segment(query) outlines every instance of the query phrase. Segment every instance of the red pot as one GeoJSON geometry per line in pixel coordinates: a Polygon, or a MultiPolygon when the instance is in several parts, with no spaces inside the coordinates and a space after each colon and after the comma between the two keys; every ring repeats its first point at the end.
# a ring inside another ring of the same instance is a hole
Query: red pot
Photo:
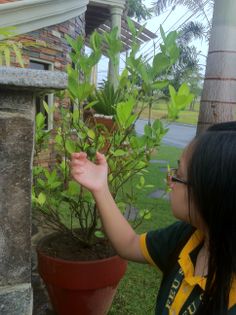
{"type": "Polygon", "coordinates": [[[122,259],[118,256],[114,256],[110,258],[93,261],[79,262],[81,261],[68,261],[47,256],[38,249],[38,266],[39,272],[46,285],[53,307],[58,315],[105,315],[109,310],[119,282],[126,270],[127,262],[122,259]]]}

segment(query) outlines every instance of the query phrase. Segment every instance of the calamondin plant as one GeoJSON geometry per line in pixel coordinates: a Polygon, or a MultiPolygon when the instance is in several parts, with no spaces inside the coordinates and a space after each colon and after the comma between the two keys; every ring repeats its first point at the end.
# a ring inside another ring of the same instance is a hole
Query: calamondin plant
{"type": "MultiPolygon", "coordinates": [[[[70,54],[73,66],[68,65],[68,88],[67,92],[73,105],[73,112],[63,106],[60,110],[60,122],[53,132],[55,160],[48,169],[39,165],[34,167],[33,205],[35,210],[43,216],[45,223],[55,230],[68,234],[74,241],[83,246],[93,248],[100,238],[104,237],[95,202],[90,193],[71,178],[69,169],[70,157],[73,152],[87,152],[89,159],[93,160],[97,151],[102,152],[106,157],[109,168],[108,181],[111,192],[127,219],[131,210],[134,206],[139,191],[149,187],[144,178],[144,173],[147,168],[152,152],[158,148],[162,138],[167,133],[167,128],[159,119],[145,126],[143,136],[137,135],[134,128],[135,123],[143,109],[147,106],[151,108],[156,96],[164,87],[168,86],[168,81],[165,75],[178,58],[178,49],[175,43],[177,36],[177,32],[172,32],[166,37],[162,30],[163,42],[160,53],[154,56],[152,63],[148,63],[142,55],[137,55],[139,46],[136,40],[137,32],[133,24],[128,21],[133,38],[133,44],[125,68],[119,77],[118,87],[113,88],[113,96],[117,88],[122,98],[118,97],[115,105],[112,110],[114,126],[111,132],[102,124],[90,124],[82,119],[84,110],[91,108],[100,102],[105,90],[110,86],[108,82],[98,90],[90,81],[91,69],[98,63],[105,48],[113,63],[117,62],[115,57],[122,46],[121,40],[117,38],[117,29],[102,36],[95,32],[91,37],[90,42],[91,52],[88,56],[84,52],[84,40],[81,36],[76,39],[66,38],[73,49],[70,54]],[[131,181],[135,183],[132,190],[128,189],[131,181]]],[[[191,102],[191,93],[185,84],[177,93],[170,86],[171,102],[169,109],[169,118],[174,118],[182,108],[191,102]]],[[[36,120],[36,130],[35,161],[41,149],[47,147],[50,132],[43,131],[44,123],[44,118],[42,114],[38,114],[36,120]]],[[[135,226],[139,225],[144,219],[150,218],[150,209],[145,208],[136,210],[131,222],[135,226]]],[[[53,110],[46,105],[46,111],[53,110]]]]}

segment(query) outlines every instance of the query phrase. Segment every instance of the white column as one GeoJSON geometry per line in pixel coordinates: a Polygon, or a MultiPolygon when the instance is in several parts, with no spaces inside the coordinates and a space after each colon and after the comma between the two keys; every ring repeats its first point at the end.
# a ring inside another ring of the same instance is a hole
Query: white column
{"type": "MultiPolygon", "coordinates": [[[[121,31],[121,22],[123,11],[123,9],[119,7],[111,7],[111,27],[114,28],[114,27],[118,27],[118,37],[120,37],[121,31]]],[[[118,83],[119,70],[120,54],[119,52],[116,57],[116,61],[117,59],[115,66],[111,61],[110,59],[109,64],[109,81],[113,83],[114,87],[117,87],[118,83]]]]}
{"type": "Polygon", "coordinates": [[[98,64],[96,64],[92,69],[90,81],[90,83],[95,85],[96,86],[97,86],[97,82],[98,68],[98,64]]]}

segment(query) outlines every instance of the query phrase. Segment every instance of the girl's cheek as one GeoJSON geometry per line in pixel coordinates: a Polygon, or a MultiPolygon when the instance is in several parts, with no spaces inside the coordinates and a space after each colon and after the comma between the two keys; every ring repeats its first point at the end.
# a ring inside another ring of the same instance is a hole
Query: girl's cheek
{"type": "Polygon", "coordinates": [[[175,186],[173,182],[172,182],[169,186],[171,190],[173,190],[175,186]]]}

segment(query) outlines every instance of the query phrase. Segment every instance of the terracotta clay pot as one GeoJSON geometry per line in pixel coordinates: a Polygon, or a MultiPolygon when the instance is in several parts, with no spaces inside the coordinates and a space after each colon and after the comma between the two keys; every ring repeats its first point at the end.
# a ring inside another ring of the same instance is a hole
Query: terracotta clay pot
{"type": "Polygon", "coordinates": [[[119,282],[126,270],[127,262],[122,259],[118,256],[114,256],[109,258],[93,261],[69,261],[47,256],[38,249],[38,267],[39,273],[46,285],[53,306],[55,311],[58,315],[105,315],[109,310],[119,282]]]}

